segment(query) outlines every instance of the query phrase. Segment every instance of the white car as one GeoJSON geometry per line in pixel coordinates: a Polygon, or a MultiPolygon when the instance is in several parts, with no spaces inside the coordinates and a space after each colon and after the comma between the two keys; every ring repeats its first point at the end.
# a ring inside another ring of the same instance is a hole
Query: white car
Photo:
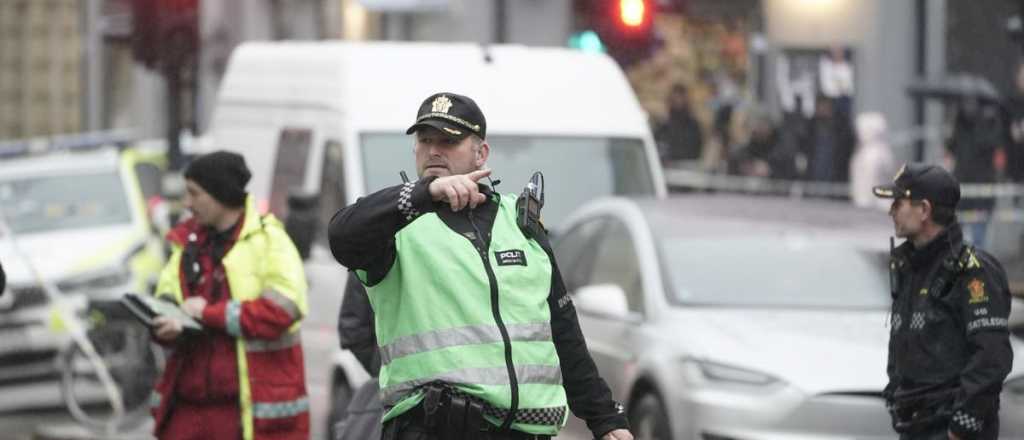
{"type": "MultiPolygon", "coordinates": [[[[617,399],[626,403],[635,434],[644,439],[744,440],[765,439],[895,439],[881,393],[887,382],[886,365],[891,301],[887,268],[891,223],[882,212],[858,210],[842,203],[729,196],[694,196],[657,201],[609,198],[587,204],[569,218],[554,248],[567,288],[572,294],[590,352],[617,399]]],[[[1024,432],[1019,415],[1024,405],[1024,363],[1017,361],[1002,398],[1003,438],[1021,437],[1024,432]]],[[[1021,353],[1022,342],[1013,337],[1014,351],[1021,353]]]]}

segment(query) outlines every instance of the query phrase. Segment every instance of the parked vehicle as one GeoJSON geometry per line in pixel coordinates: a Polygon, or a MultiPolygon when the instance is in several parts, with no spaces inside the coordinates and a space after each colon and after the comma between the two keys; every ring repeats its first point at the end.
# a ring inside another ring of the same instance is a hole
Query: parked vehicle
{"type": "MultiPolygon", "coordinates": [[[[368,377],[351,353],[338,350],[328,356],[318,351],[337,346],[335,324],[346,275],[329,254],[325,233],[327,222],[337,210],[369,192],[400,183],[400,170],[416,179],[412,138],[404,133],[414,120],[419,102],[434,92],[447,91],[469,95],[481,106],[488,119],[488,140],[492,147],[488,162],[500,192],[520,192],[535,170],[544,171],[547,191],[543,219],[548,228],[556,226],[575,208],[591,198],[607,195],[665,196],[666,191],[646,116],[619,67],[607,56],[553,48],[497,45],[373,42],[257,42],[242,44],[233,54],[220,89],[210,132],[213,147],[242,152],[254,175],[248,188],[262,207],[284,218],[305,260],[313,304],[303,327],[308,366],[332,365],[330,371],[307,371],[311,386],[331,386],[330,427],[346,405],[350,392],[368,377]]],[[[327,406],[315,397],[310,403],[315,430],[327,406]]]]}
{"type": "MultiPolygon", "coordinates": [[[[18,148],[23,143],[7,142],[0,144],[0,215],[9,233],[0,238],[0,257],[7,275],[7,289],[0,299],[0,384],[4,394],[34,395],[39,384],[53,382],[61,377],[61,360],[69,360],[72,347],[68,318],[57,309],[58,305],[44,289],[44,282],[51,283],[59,296],[61,307],[91,323],[88,327],[98,329],[106,323],[96,306],[103,302],[115,301],[125,292],[151,292],[165,259],[165,246],[151,216],[151,208],[158,203],[164,163],[163,152],[139,148],[109,146],[100,139],[90,143],[69,145],[42,142],[43,148],[18,148]],[[55,153],[45,147],[60,147],[55,153]]],[[[10,409],[31,405],[49,406],[61,401],[51,399],[45,402],[5,401],[0,407],[10,409]]],[[[143,331],[136,339],[149,336],[143,331]]]]}
{"type": "MultiPolygon", "coordinates": [[[[595,362],[616,396],[626,401],[635,435],[639,438],[678,439],[832,438],[889,439],[894,437],[881,393],[887,382],[886,367],[889,328],[888,237],[892,232],[891,222],[881,212],[856,209],[845,203],[718,195],[675,198],[661,201],[611,198],[587,204],[568,219],[554,249],[595,362]]],[[[1024,364],[1018,360],[1004,390],[1003,437],[1020,438],[1024,433],[1014,415],[1024,407],[1024,364]]],[[[1014,350],[1021,354],[1024,344],[1013,337],[1014,350]]]]}

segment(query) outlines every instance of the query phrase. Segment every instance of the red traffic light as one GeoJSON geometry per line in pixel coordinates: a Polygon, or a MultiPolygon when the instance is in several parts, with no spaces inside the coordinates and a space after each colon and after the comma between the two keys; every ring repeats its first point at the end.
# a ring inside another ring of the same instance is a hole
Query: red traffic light
{"type": "Polygon", "coordinates": [[[649,7],[646,0],[619,0],[619,20],[624,26],[632,28],[638,28],[645,25],[649,16],[649,7]]]}

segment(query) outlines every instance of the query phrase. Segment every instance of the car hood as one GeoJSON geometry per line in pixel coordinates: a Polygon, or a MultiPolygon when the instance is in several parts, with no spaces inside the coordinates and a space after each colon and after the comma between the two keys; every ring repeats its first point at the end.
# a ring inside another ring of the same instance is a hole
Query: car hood
{"type": "Polygon", "coordinates": [[[18,235],[17,242],[20,253],[16,252],[10,240],[0,240],[0,257],[9,285],[15,286],[29,284],[37,284],[35,278],[23,256],[29,258],[43,277],[54,282],[107,265],[121,265],[121,260],[139,240],[139,235],[131,224],[91,228],[18,235]],[[105,255],[112,258],[111,264],[101,261],[105,255]]]}
{"type": "Polygon", "coordinates": [[[678,311],[670,319],[671,323],[666,335],[688,335],[682,354],[772,375],[808,393],[849,392],[880,392],[887,383],[886,371],[888,336],[888,310],[838,310],[818,309],[796,310],[762,309],[716,309],[703,307],[678,311]]]}

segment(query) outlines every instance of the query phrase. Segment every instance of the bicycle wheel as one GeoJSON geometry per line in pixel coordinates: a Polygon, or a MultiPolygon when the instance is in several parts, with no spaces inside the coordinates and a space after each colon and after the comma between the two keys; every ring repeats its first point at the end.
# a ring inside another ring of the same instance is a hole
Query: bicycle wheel
{"type": "Polygon", "coordinates": [[[159,347],[151,343],[148,332],[145,327],[134,321],[112,321],[89,331],[88,336],[109,372],[120,393],[125,412],[119,420],[115,420],[114,407],[100,380],[95,367],[77,344],[72,345],[58,357],[58,368],[60,372],[63,399],[71,415],[79,422],[92,428],[105,429],[112,426],[119,428],[129,428],[137,426],[148,419],[149,397],[163,366],[163,352],[159,347]]]}

